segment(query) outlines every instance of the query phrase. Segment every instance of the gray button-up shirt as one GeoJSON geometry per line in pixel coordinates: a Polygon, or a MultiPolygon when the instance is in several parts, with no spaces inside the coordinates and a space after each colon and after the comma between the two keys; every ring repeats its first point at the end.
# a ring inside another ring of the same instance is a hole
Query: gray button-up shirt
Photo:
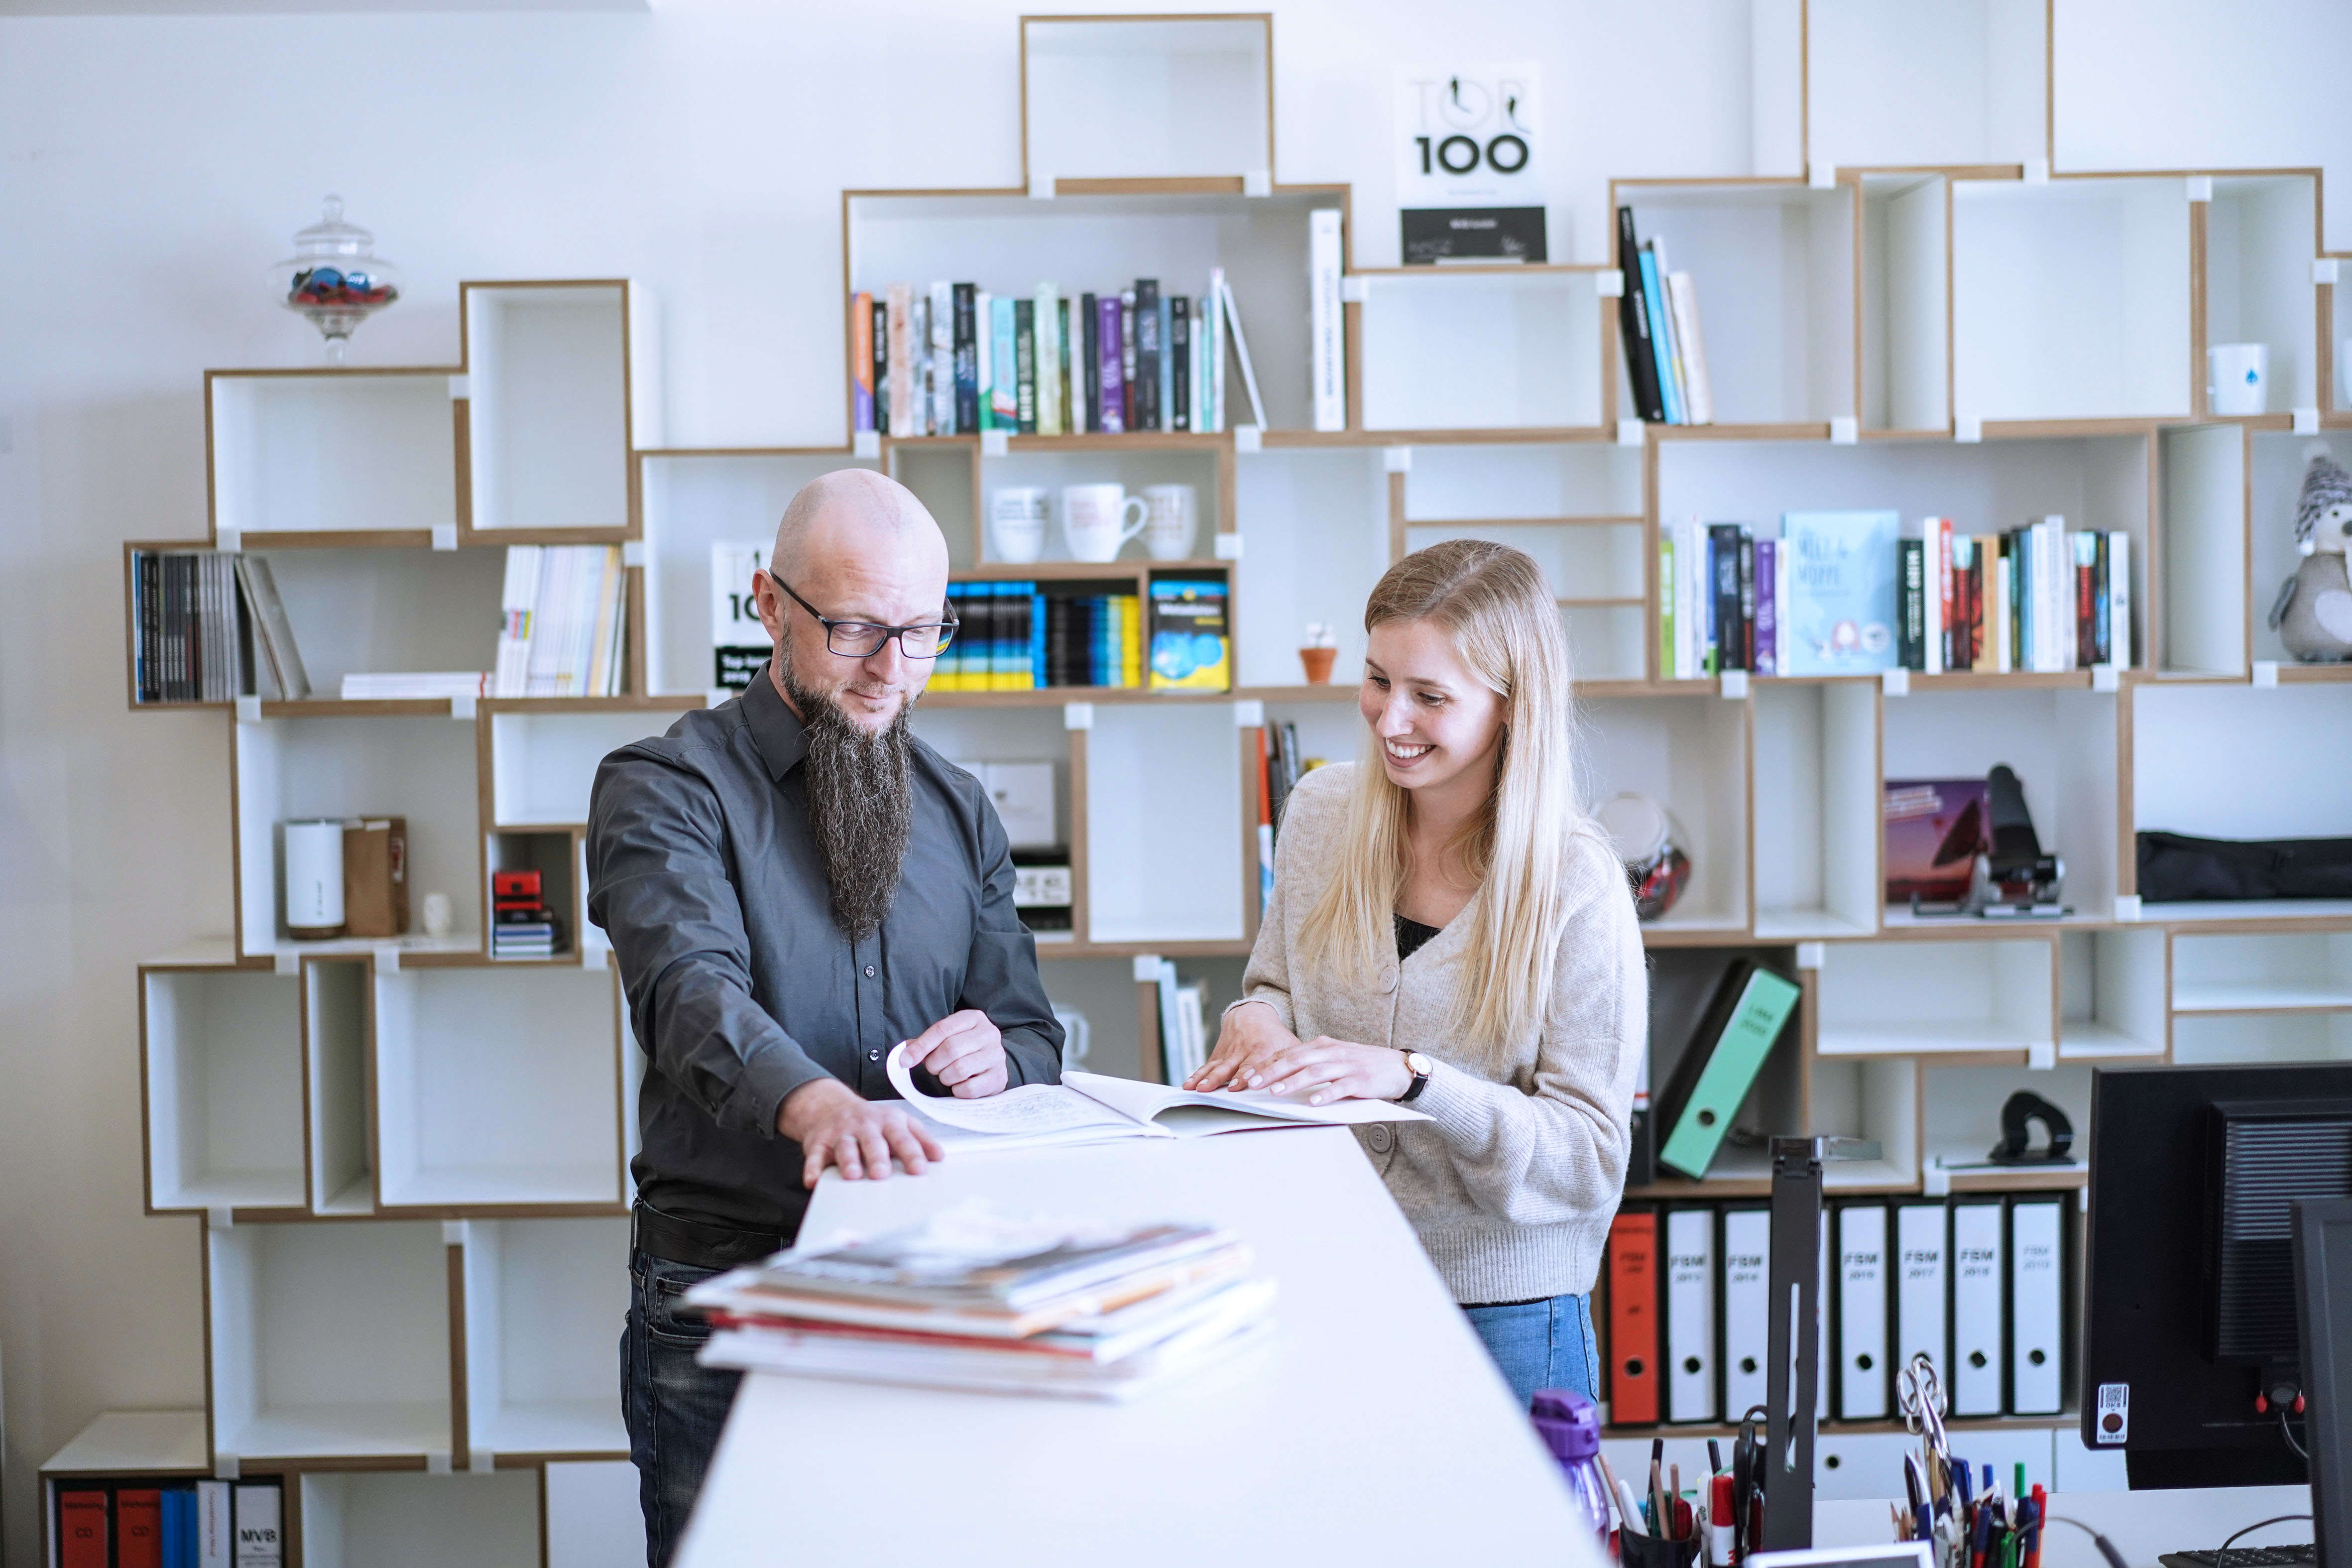
{"type": "Polygon", "coordinates": [[[684,1218],[794,1237],[806,1205],[801,1148],[774,1128],[781,1100],[803,1083],[829,1074],[870,1100],[895,1098],[883,1065],[890,1048],[959,1009],[983,1010],[1003,1032],[1011,1085],[1057,1080],[1062,1036],[1037,973],[1034,942],[1013,912],[1013,874],[1005,832],[976,779],[914,742],[912,827],[898,896],[877,932],[854,946],[832,919],[828,885],[805,813],[803,730],[762,668],[741,697],[684,716],[664,736],[625,746],[602,762],[594,783],[586,847],[590,918],[611,935],[636,1038],[652,1060],[640,1093],[641,1151],[632,1164],[641,1199],[684,1218]]]}

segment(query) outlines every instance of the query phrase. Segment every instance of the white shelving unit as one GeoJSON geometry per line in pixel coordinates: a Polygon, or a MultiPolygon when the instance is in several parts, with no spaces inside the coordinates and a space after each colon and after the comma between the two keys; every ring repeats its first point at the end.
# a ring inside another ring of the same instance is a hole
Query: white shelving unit
{"type": "Polygon", "coordinates": [[[142,970],[151,1211],[230,1207],[300,1209],[304,1202],[302,1015],[297,979],[268,973],[150,967],[142,970]]]}
{"type": "Polygon", "coordinates": [[[625,1458],[629,1444],[615,1401],[614,1330],[628,1313],[629,1279],[613,1262],[626,1254],[629,1221],[621,1218],[478,1220],[457,1223],[463,1254],[463,1331],[467,1375],[467,1442],[476,1470],[486,1468],[488,1456],[607,1454],[625,1458]]]}

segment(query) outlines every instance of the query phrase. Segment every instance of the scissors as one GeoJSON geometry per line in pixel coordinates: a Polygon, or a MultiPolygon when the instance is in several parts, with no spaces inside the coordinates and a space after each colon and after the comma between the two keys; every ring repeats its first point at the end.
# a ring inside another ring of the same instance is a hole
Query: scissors
{"type": "Polygon", "coordinates": [[[1939,1501],[1951,1492],[1951,1458],[1944,1419],[1948,1402],[1931,1357],[1924,1352],[1916,1353],[1896,1374],[1898,1404],[1909,1433],[1923,1439],[1930,1463],[1928,1479],[1934,1500],[1939,1501]]]}
{"type": "Polygon", "coordinates": [[[1769,1449],[1768,1434],[1769,1412],[1760,1405],[1746,1412],[1735,1441],[1732,1471],[1733,1488],[1734,1550],[1736,1558],[1743,1561],[1749,1552],[1762,1549],[1762,1519],[1769,1449]]]}

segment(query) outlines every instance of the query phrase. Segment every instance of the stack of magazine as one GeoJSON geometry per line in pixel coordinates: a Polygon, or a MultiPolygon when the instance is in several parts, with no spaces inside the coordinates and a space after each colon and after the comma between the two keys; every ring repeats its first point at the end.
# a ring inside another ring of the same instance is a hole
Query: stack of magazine
{"type": "Polygon", "coordinates": [[[982,1200],[967,1200],[918,1226],[876,1237],[788,1250],[761,1264],[730,1270],[688,1289],[687,1302],[707,1313],[716,1328],[701,1357],[709,1365],[856,1381],[1126,1402],[1162,1387],[1272,1333],[1273,1281],[1250,1276],[1251,1254],[1232,1231],[1184,1223],[1097,1226],[1015,1213],[982,1200]]]}

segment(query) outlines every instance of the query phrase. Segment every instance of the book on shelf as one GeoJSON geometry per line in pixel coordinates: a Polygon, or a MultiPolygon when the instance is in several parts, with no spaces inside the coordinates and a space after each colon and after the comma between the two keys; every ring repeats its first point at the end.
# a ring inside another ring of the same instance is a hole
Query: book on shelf
{"type": "Polygon", "coordinates": [[[1034,339],[1032,352],[1035,435],[1058,436],[1065,433],[1063,419],[1060,320],[1056,285],[1040,282],[1035,288],[1032,314],[1034,339]]]}
{"type": "Polygon", "coordinates": [[[1167,1084],[1181,1084],[1206,1061],[1205,982],[1182,982],[1172,961],[1160,960],[1158,991],[1160,1016],[1161,1079],[1167,1084]]]}
{"type": "Polygon", "coordinates": [[[340,696],[344,700],[472,700],[490,694],[490,675],[484,671],[453,671],[446,672],[349,672],[341,680],[340,696]]]}
{"type": "Polygon", "coordinates": [[[256,696],[259,669],[266,667],[278,694],[296,699],[310,697],[310,689],[266,561],[215,551],[134,551],[130,561],[133,699],[140,705],[229,702],[241,696],[256,696]]]}
{"type": "Polygon", "coordinates": [[[618,545],[551,546],[510,544],[508,549],[501,602],[503,620],[497,646],[490,694],[496,697],[612,697],[623,691],[625,659],[626,579],[618,545]]]}
{"type": "Polygon", "coordinates": [[[1997,534],[1965,535],[1949,518],[1923,519],[1915,543],[1919,556],[1916,605],[1906,601],[1905,618],[1917,633],[1904,647],[1904,666],[1927,673],[1984,671],[2059,673],[2105,665],[2131,668],[2130,537],[2125,531],[2066,530],[2063,517],[2045,516],[1997,534]]]}
{"type": "Polygon", "coordinates": [[[970,1199],[906,1229],[822,1247],[800,1247],[692,1286],[687,1300],[715,1324],[707,1357],[713,1364],[849,1380],[1115,1401],[1130,1400],[1176,1381],[1266,1333],[1276,1294],[1272,1281],[1250,1277],[1251,1253],[1233,1232],[1181,1222],[1109,1227],[1013,1213],[970,1199]]]}
{"type": "Polygon", "coordinates": [[[1889,510],[1794,511],[1783,514],[1780,537],[1787,555],[1787,595],[1779,606],[1779,670],[1783,676],[1872,674],[1895,666],[1898,513],[1889,510]]]}
{"type": "Polygon", "coordinates": [[[1664,241],[1655,236],[1644,242],[1638,237],[1632,206],[1621,205],[1616,213],[1618,258],[1622,286],[1618,310],[1620,332],[1632,401],[1637,416],[1646,422],[1687,425],[1713,424],[1712,400],[1693,274],[1671,268],[1664,241]]]}
{"type": "Polygon", "coordinates": [[[55,1484],[52,1528],[57,1568],[282,1568],[282,1482],[268,1479],[165,1480],[151,1477],[60,1480],[55,1484]]]}
{"type": "Polygon", "coordinates": [[[1337,209],[1320,208],[1310,214],[1309,278],[1312,395],[1314,426],[1318,431],[1337,431],[1346,428],[1344,313],[1341,298],[1342,247],[1340,215],[1337,209]]]}
{"type": "Polygon", "coordinates": [[[1152,689],[1227,690],[1231,686],[1231,641],[1224,579],[1154,579],[1150,585],[1149,680],[1152,689]]]}
{"type": "Polygon", "coordinates": [[[563,947],[563,923],[544,901],[544,875],[539,868],[500,869],[492,873],[492,921],[489,952],[493,958],[551,957],[563,947]]]}
{"type": "Polygon", "coordinates": [[[1990,848],[1990,787],[1985,776],[1969,779],[1886,779],[1883,796],[1885,893],[1888,904],[1906,903],[1913,898],[1938,901],[1958,901],[1969,893],[1976,856],[1990,848]]]}

